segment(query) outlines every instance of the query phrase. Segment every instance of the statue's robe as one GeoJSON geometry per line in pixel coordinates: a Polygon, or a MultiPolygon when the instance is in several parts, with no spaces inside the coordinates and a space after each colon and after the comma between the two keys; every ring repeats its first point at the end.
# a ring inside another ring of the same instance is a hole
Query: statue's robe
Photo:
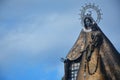
{"type": "Polygon", "coordinates": [[[82,30],[76,42],[68,54],[66,58],[67,58],[68,61],[65,62],[65,73],[64,80],[71,80],[73,79],[68,79],[69,67],[70,67],[69,63],[78,59],[80,59],[79,61],[80,65],[79,69],[77,73],[77,77],[76,80],[120,80],[120,54],[118,52],[109,40],[99,28],[99,26],[97,31],[85,32],[86,31],[82,30]],[[93,42],[92,41],[94,42],[92,43],[96,42],[98,46],[96,47],[94,47],[94,49],[91,54],[90,59],[91,60],[87,61],[87,65],[86,62],[86,54],[88,54],[90,50],[88,50],[86,51],[88,44],[89,46],[90,48],[90,45],[89,44],[93,42]],[[96,41],[93,41],[91,37],[94,33],[95,36],[97,36],[95,40],[96,41]],[[85,69],[85,63],[87,67],[85,69]],[[89,66],[89,71],[88,69],[89,66]]]}

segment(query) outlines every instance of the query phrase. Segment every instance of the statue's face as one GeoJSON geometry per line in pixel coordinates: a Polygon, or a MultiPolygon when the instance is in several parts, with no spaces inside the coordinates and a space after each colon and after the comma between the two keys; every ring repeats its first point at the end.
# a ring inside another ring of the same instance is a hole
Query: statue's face
{"type": "Polygon", "coordinates": [[[87,17],[87,19],[85,19],[86,25],[89,26],[90,26],[90,21],[87,17]]]}
{"type": "Polygon", "coordinates": [[[86,30],[87,29],[88,29],[92,27],[92,20],[89,18],[85,18],[84,22],[86,30]]]}

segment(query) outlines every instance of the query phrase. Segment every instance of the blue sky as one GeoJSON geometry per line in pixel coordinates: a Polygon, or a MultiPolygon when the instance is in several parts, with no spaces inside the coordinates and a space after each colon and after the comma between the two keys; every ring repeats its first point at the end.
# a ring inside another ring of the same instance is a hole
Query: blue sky
{"type": "Polygon", "coordinates": [[[103,15],[103,19],[99,24],[100,27],[107,36],[111,41],[119,52],[120,52],[120,25],[119,27],[120,21],[120,10],[119,6],[120,2],[119,0],[0,0],[0,80],[61,80],[61,79],[64,74],[63,63],[59,61],[61,57],[65,57],[76,40],[82,28],[82,26],[79,19],[80,17],[78,14],[81,12],[79,11],[84,4],[89,2],[97,4],[102,10],[103,15]]]}

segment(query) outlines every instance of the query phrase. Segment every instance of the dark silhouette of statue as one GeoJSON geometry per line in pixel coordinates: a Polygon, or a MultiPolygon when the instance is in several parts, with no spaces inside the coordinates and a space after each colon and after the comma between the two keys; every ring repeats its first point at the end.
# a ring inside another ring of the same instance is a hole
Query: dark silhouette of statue
{"type": "Polygon", "coordinates": [[[84,27],[80,33],[80,34],[77,40],[72,48],[66,57],[65,61],[64,59],[65,74],[63,78],[63,80],[120,80],[120,55],[113,45],[109,40],[104,34],[98,26],[96,22],[94,21],[92,17],[88,16],[87,15],[84,19],[84,27]]]}

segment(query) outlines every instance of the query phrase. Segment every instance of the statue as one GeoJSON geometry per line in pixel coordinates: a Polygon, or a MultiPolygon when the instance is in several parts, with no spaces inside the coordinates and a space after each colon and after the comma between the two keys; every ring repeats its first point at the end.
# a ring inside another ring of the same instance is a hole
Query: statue
{"type": "Polygon", "coordinates": [[[94,5],[89,4],[82,8],[85,10],[85,11],[82,11],[85,12],[80,15],[82,15],[82,21],[81,21],[84,27],[81,32],[76,42],[68,54],[65,60],[64,59],[65,70],[65,74],[63,78],[63,80],[120,80],[120,54],[118,52],[109,40],[104,34],[98,26],[97,23],[98,20],[99,23],[101,16],[101,15],[98,15],[97,20],[96,19],[95,21],[91,15],[91,13],[89,14],[90,13],[85,14],[85,13],[86,9],[93,8],[91,9],[95,9],[98,14],[100,14],[100,13],[96,6],[94,5]]]}

